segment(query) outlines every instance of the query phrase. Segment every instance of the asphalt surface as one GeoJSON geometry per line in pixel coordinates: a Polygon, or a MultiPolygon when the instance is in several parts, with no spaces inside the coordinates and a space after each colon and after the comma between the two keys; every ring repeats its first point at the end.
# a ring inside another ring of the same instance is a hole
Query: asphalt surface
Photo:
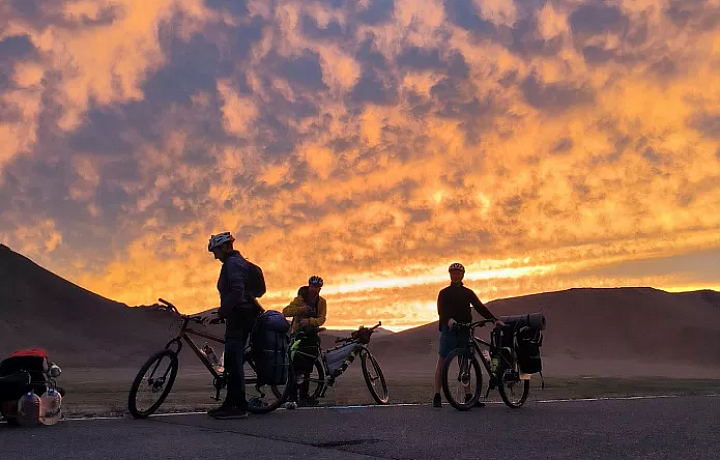
{"type": "Polygon", "coordinates": [[[720,459],[720,397],[683,397],[677,398],[530,403],[517,411],[496,404],[462,413],[446,405],[440,409],[423,406],[362,407],[284,410],[234,421],[217,421],[202,415],[165,416],[142,420],[123,419],[109,420],[65,421],[55,426],[26,429],[0,425],[0,460],[91,459],[218,459],[233,458],[260,459],[297,458],[354,460],[359,459],[409,459],[416,460],[453,458],[524,459],[694,459],[720,459]]]}

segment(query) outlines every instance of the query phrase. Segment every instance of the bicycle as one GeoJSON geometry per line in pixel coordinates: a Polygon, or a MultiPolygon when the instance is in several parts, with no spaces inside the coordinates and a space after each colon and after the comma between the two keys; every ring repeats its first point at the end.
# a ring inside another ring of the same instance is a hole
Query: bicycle
{"type": "Polygon", "coordinates": [[[489,385],[485,397],[489,396],[489,391],[497,387],[504,404],[512,408],[520,408],[525,402],[529,393],[530,375],[521,373],[518,366],[516,353],[513,347],[498,347],[479,338],[474,336],[474,329],[485,325],[494,320],[482,320],[477,322],[467,323],[454,323],[457,330],[470,330],[470,338],[466,346],[457,348],[451,351],[445,359],[441,375],[443,391],[448,402],[455,408],[462,411],[468,410],[476,404],[482,392],[482,372],[477,358],[478,354],[490,378],[489,385]],[[455,382],[460,383],[456,392],[451,391],[450,385],[455,382]],[[489,350],[481,350],[480,345],[486,346],[489,350]],[[472,375],[473,370],[475,374],[474,390],[472,375]],[[457,364],[457,369],[451,368],[457,364]],[[493,362],[497,358],[497,365],[493,362]]]}
{"type": "MultiPolygon", "coordinates": [[[[176,336],[166,344],[165,348],[153,354],[141,368],[133,382],[128,399],[128,409],[134,418],[146,418],[155,412],[164,402],[171,390],[176,379],[178,370],[178,357],[184,341],[197,356],[213,377],[213,385],[216,390],[216,395],[210,399],[220,401],[220,392],[228,383],[222,367],[217,363],[212,363],[203,351],[198,347],[190,336],[192,335],[225,345],[225,339],[191,328],[190,323],[204,325],[207,318],[200,315],[182,315],[172,303],[160,298],[159,302],[167,306],[161,310],[170,310],[178,316],[182,324],[176,336]],[[151,398],[152,403],[146,408],[141,408],[140,401],[147,392],[151,398]]],[[[268,385],[270,392],[265,389],[265,384],[258,381],[256,364],[251,352],[252,336],[244,351],[244,363],[247,409],[250,413],[267,413],[280,407],[288,398],[290,385],[268,385]]],[[[287,379],[289,384],[291,370],[288,365],[287,379]]],[[[221,319],[213,319],[210,323],[223,323],[221,319]]]]}
{"type": "MultiPolygon", "coordinates": [[[[365,382],[375,402],[382,405],[388,404],[389,394],[386,381],[379,364],[368,348],[371,336],[382,323],[378,322],[374,327],[368,328],[362,326],[349,337],[336,339],[335,343],[339,345],[316,354],[312,354],[297,350],[305,332],[299,332],[295,335],[291,343],[291,363],[294,363],[297,356],[305,357],[314,360],[311,373],[300,372],[293,369],[293,375],[297,376],[298,385],[303,381],[309,381],[312,390],[308,394],[314,401],[324,397],[327,389],[334,386],[338,377],[344,373],[359,353],[361,358],[362,370],[365,382]]],[[[320,328],[317,332],[322,332],[326,328],[320,328]]]]}

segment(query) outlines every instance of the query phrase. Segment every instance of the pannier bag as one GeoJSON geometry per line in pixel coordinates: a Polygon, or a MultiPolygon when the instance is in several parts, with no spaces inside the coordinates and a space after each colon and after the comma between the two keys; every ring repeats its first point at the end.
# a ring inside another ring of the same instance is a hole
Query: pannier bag
{"type": "Polygon", "coordinates": [[[543,314],[537,313],[531,314],[499,317],[506,325],[497,329],[492,332],[491,338],[494,346],[511,347],[515,351],[518,361],[520,371],[526,374],[542,373],[542,363],[540,354],[543,338],[543,331],[546,326],[546,320],[543,314]]]}
{"type": "Polygon", "coordinates": [[[289,339],[287,335],[290,325],[280,312],[269,310],[261,314],[257,319],[256,325],[251,337],[252,343],[252,353],[256,366],[258,383],[262,384],[277,385],[285,384],[288,378],[289,362],[288,352],[289,348],[289,339]]]}

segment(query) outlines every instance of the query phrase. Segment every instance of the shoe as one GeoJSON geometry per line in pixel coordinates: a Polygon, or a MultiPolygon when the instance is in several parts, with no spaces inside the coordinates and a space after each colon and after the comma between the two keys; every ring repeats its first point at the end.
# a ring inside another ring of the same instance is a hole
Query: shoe
{"type": "Polygon", "coordinates": [[[221,406],[208,410],[207,413],[210,417],[215,417],[216,414],[221,413],[228,411],[232,409],[232,404],[226,399],[221,406]]]}
{"type": "Polygon", "coordinates": [[[284,404],[284,408],[288,410],[295,410],[298,406],[298,404],[294,401],[289,401],[284,404]]]}
{"type": "Polygon", "coordinates": [[[442,407],[441,398],[440,394],[438,393],[437,392],[434,396],[433,401],[433,407],[439,408],[442,407]]]}
{"type": "Polygon", "coordinates": [[[215,412],[212,416],[213,418],[221,420],[240,419],[244,419],[248,417],[248,414],[246,410],[239,408],[230,408],[224,410],[215,412]]]}
{"type": "Polygon", "coordinates": [[[303,407],[310,407],[318,405],[318,400],[312,397],[307,397],[309,398],[300,398],[298,402],[298,406],[303,407]]]}
{"type": "MultiPolygon", "coordinates": [[[[485,407],[485,404],[479,400],[477,401],[476,401],[473,407],[478,407],[480,408],[485,407]]],[[[465,400],[466,403],[470,401],[472,399],[473,395],[467,394],[465,400]]]]}

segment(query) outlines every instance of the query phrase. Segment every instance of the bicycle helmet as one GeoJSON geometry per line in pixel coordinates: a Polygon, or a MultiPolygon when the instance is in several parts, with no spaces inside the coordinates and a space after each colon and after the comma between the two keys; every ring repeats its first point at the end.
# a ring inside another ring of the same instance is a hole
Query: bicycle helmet
{"type": "Polygon", "coordinates": [[[464,274],[465,270],[464,266],[460,263],[454,263],[450,265],[448,271],[457,270],[459,270],[463,272],[464,274]]]}
{"type": "Polygon", "coordinates": [[[215,235],[211,235],[208,246],[208,251],[212,252],[212,250],[221,246],[226,243],[231,243],[235,241],[234,237],[232,236],[230,232],[224,232],[215,235]]]}
{"type": "Polygon", "coordinates": [[[316,275],[314,275],[309,278],[308,284],[320,287],[324,286],[323,285],[323,279],[316,275]]]}

